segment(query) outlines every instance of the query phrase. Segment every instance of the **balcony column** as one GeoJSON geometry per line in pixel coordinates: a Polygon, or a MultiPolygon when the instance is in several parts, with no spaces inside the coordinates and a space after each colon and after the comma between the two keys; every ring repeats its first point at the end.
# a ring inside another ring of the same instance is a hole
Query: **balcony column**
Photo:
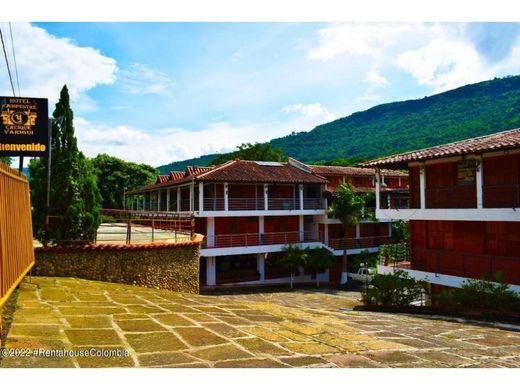
{"type": "Polygon", "coordinates": [[[475,162],[476,164],[476,188],[477,208],[482,210],[483,206],[483,174],[482,157],[480,156],[478,157],[477,157],[475,162]]]}
{"type": "Polygon", "coordinates": [[[268,209],[268,184],[264,184],[264,210],[267,211],[268,209]]]}
{"type": "Polygon", "coordinates": [[[190,185],[189,190],[189,196],[190,202],[189,211],[192,212],[194,211],[194,183],[193,181],[190,185]]]}
{"type": "Polygon", "coordinates": [[[356,234],[355,238],[357,239],[361,238],[360,229],[360,224],[358,224],[360,223],[356,224],[355,229],[355,234],[356,234]]]}
{"type": "Polygon", "coordinates": [[[203,182],[199,182],[199,211],[202,212],[204,211],[204,186],[203,182]]]}
{"type": "Polygon", "coordinates": [[[149,197],[149,206],[148,210],[151,211],[153,211],[153,198],[152,194],[154,193],[150,192],[148,193],[149,197]]]}
{"type": "Polygon", "coordinates": [[[170,202],[171,190],[169,187],[167,190],[166,207],[166,211],[170,211],[171,206],[170,202]]]}
{"type": "Polygon", "coordinates": [[[388,237],[392,237],[392,225],[389,221],[388,226],[388,237]]]}
{"type": "Polygon", "coordinates": [[[304,217],[305,216],[301,215],[299,217],[299,241],[302,242],[303,242],[305,238],[304,231],[304,217]]]}
{"type": "Polygon", "coordinates": [[[420,166],[420,175],[419,179],[420,191],[420,208],[425,210],[426,206],[426,180],[425,165],[423,162],[420,166]]]}
{"type": "Polygon", "coordinates": [[[207,226],[206,230],[207,238],[207,246],[211,248],[215,246],[215,218],[213,217],[208,217],[207,220],[207,226]]]}
{"type": "Polygon", "coordinates": [[[206,284],[209,286],[215,286],[216,284],[216,258],[213,256],[206,258],[206,284]]]}
{"type": "Polygon", "coordinates": [[[326,196],[324,195],[326,190],[326,185],[324,185],[320,187],[321,189],[321,196],[323,199],[323,207],[325,210],[328,209],[328,200],[326,196]]]}
{"type": "Polygon", "coordinates": [[[262,282],[265,280],[265,253],[258,253],[257,256],[257,270],[259,273],[259,281],[262,282]]]}
{"type": "Polygon", "coordinates": [[[259,237],[259,245],[263,245],[265,241],[265,229],[264,216],[260,216],[258,217],[258,221],[259,231],[258,229],[259,237]]]}
{"type": "Polygon", "coordinates": [[[381,209],[380,204],[380,196],[381,196],[380,192],[381,188],[380,181],[380,170],[381,169],[377,168],[375,170],[375,177],[376,197],[376,210],[377,210],[381,209]]]}
{"type": "Polygon", "coordinates": [[[265,232],[264,216],[259,216],[259,234],[264,234],[265,232]]]}
{"type": "Polygon", "coordinates": [[[161,192],[159,189],[157,192],[157,211],[161,211],[161,192]]]}
{"type": "Polygon", "coordinates": [[[181,191],[180,187],[177,187],[177,212],[180,212],[181,210],[181,191]]]}
{"type": "Polygon", "coordinates": [[[228,183],[224,183],[224,211],[228,211],[229,209],[229,204],[228,187],[228,183]]]}
{"type": "Polygon", "coordinates": [[[302,210],[304,209],[304,188],[303,184],[300,184],[299,187],[299,199],[300,203],[299,207],[301,211],[302,210]]]}
{"type": "Polygon", "coordinates": [[[323,241],[325,244],[325,245],[329,246],[329,231],[328,227],[329,227],[327,223],[325,223],[324,226],[324,234],[323,241]]]}

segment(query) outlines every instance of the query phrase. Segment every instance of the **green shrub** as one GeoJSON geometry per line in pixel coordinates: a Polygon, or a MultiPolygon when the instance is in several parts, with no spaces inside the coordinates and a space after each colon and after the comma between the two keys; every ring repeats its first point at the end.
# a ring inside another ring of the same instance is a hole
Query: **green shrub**
{"type": "Polygon", "coordinates": [[[505,276],[504,272],[499,271],[495,276],[496,283],[484,279],[467,281],[463,283],[461,288],[445,290],[439,295],[439,304],[443,306],[451,306],[478,309],[484,309],[502,311],[520,311],[520,295],[514,291],[510,290],[508,285],[505,282],[505,276]]]}
{"type": "Polygon", "coordinates": [[[408,306],[413,302],[422,298],[427,291],[425,282],[418,281],[410,277],[406,271],[400,270],[395,270],[393,274],[375,274],[372,280],[372,287],[362,293],[364,303],[368,304],[388,306],[408,306]]]}
{"type": "Polygon", "coordinates": [[[409,253],[409,246],[408,242],[405,241],[394,244],[385,244],[380,246],[378,255],[379,263],[382,264],[384,263],[384,259],[386,258],[387,264],[400,262],[409,261],[410,258],[409,253]]]}

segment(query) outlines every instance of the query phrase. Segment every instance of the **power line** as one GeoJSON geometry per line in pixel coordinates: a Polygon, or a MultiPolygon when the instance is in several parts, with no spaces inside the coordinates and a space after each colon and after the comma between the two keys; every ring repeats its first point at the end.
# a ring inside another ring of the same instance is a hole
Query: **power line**
{"type": "Polygon", "coordinates": [[[18,73],[17,68],[17,63],[16,59],[14,43],[12,31],[11,22],[9,22],[10,39],[11,41],[12,50],[14,62],[16,79],[17,84],[18,94],[20,97],[20,90],[18,73]]]}
{"type": "Polygon", "coordinates": [[[12,89],[13,95],[13,96],[17,96],[16,95],[13,82],[8,59],[4,41],[2,31],[0,27],[0,38],[2,45],[5,59],[7,67],[9,77],[12,89]]]}

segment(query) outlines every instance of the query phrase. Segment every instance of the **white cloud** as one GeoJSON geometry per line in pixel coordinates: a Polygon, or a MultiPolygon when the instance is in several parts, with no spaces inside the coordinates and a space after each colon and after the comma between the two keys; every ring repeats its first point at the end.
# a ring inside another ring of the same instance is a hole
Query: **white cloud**
{"type": "Polygon", "coordinates": [[[360,23],[350,23],[329,27],[319,30],[319,45],[311,49],[308,53],[308,58],[315,60],[329,61],[335,59],[339,56],[358,56],[379,57],[382,55],[384,48],[391,46],[399,42],[399,38],[413,30],[423,29],[420,25],[404,24],[382,24],[360,23]]]}
{"type": "Polygon", "coordinates": [[[124,90],[129,93],[135,95],[157,94],[169,96],[173,87],[175,86],[175,82],[169,78],[167,74],[158,70],[151,68],[144,64],[135,63],[128,67],[129,68],[121,69],[118,73],[118,82],[120,82],[124,90]]]}
{"type": "Polygon", "coordinates": [[[290,113],[298,113],[305,116],[312,118],[320,118],[328,121],[332,120],[336,118],[336,116],[320,103],[314,103],[305,105],[300,103],[298,104],[288,105],[283,108],[281,112],[290,113]]]}
{"type": "MultiPolygon", "coordinates": [[[[13,23],[12,27],[16,50],[16,55],[21,95],[26,96],[46,97],[50,100],[49,109],[52,113],[52,107],[59,97],[59,93],[63,85],[67,84],[72,101],[85,101],[91,110],[95,106],[85,95],[81,96],[85,92],[101,84],[112,84],[116,78],[115,74],[117,69],[115,60],[102,54],[99,50],[91,47],[80,47],[68,38],[57,38],[40,28],[27,23],[13,23]]],[[[12,92],[5,87],[0,92],[5,95],[12,92]]]]}
{"type": "MultiPolygon", "coordinates": [[[[372,96],[375,89],[388,85],[388,80],[381,76],[377,69],[382,69],[386,75],[397,70],[410,74],[419,85],[430,87],[434,94],[471,83],[520,72],[520,44],[513,45],[508,56],[491,58],[484,52],[479,51],[479,41],[472,32],[473,24],[429,23],[386,23],[348,23],[323,28],[318,31],[318,44],[306,52],[309,59],[331,62],[346,58],[352,61],[344,63],[345,70],[351,69],[353,73],[365,72],[364,81],[370,84],[366,94],[372,96]]],[[[515,42],[515,38],[508,38],[506,42],[515,42]]]]}
{"type": "Polygon", "coordinates": [[[142,162],[155,166],[199,156],[205,154],[231,151],[238,145],[245,142],[265,142],[277,136],[287,133],[287,125],[265,126],[244,126],[234,125],[228,122],[217,122],[209,124],[206,128],[197,131],[181,128],[172,128],[145,130],[122,125],[113,127],[91,123],[83,118],[75,118],[75,127],[79,148],[88,156],[93,157],[100,153],[106,153],[129,161],[142,162]]]}
{"type": "Polygon", "coordinates": [[[211,123],[199,130],[180,128],[142,129],[124,125],[114,126],[92,123],[81,117],[75,118],[75,127],[79,148],[88,156],[93,157],[100,153],[106,153],[126,160],[145,163],[155,166],[200,156],[205,154],[227,152],[234,150],[238,145],[247,142],[266,142],[274,138],[288,134],[292,131],[310,130],[317,125],[335,119],[335,116],[319,103],[305,105],[297,104],[283,108],[288,113],[299,114],[285,121],[246,125],[241,125],[222,120],[211,123]]]}
{"type": "Polygon", "coordinates": [[[377,69],[373,68],[366,72],[365,75],[364,81],[370,84],[370,89],[375,89],[381,87],[385,87],[389,84],[388,80],[377,71],[377,69]]]}
{"type": "Polygon", "coordinates": [[[424,85],[432,86],[435,93],[445,91],[466,84],[492,78],[495,73],[496,68],[492,66],[488,66],[475,48],[471,43],[460,40],[454,40],[443,38],[433,40],[420,49],[407,51],[401,54],[398,59],[398,66],[409,73],[416,79],[419,84],[424,85]]]}

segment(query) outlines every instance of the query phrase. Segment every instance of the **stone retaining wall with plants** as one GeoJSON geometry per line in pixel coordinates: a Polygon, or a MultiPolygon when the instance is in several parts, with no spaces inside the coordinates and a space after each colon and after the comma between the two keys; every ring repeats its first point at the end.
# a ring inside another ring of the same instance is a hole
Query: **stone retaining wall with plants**
{"type": "Polygon", "coordinates": [[[188,293],[199,293],[199,266],[201,237],[197,236],[192,242],[119,245],[110,244],[69,247],[35,248],[36,263],[32,270],[32,275],[43,276],[72,277],[117,283],[121,283],[188,293]]]}

